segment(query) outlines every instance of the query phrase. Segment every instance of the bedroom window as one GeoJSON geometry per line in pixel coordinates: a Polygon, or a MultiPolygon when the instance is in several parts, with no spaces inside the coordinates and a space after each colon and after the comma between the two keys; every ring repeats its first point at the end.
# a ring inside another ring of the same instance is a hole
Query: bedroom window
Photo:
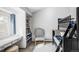
{"type": "Polygon", "coordinates": [[[13,34],[16,34],[16,25],[15,14],[10,14],[10,18],[12,30],[13,34]]]}
{"type": "Polygon", "coordinates": [[[10,14],[1,10],[0,11],[0,39],[2,39],[10,36],[16,34],[16,25],[15,18],[15,14],[10,14]]]}

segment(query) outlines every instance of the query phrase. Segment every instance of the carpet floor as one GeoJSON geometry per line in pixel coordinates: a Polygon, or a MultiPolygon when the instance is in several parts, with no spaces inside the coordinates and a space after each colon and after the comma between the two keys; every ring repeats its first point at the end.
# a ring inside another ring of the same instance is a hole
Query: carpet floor
{"type": "Polygon", "coordinates": [[[55,44],[54,44],[51,42],[46,42],[46,44],[45,44],[42,42],[41,42],[36,45],[33,43],[26,48],[22,49],[20,49],[20,52],[55,52],[56,48],[55,44]]]}

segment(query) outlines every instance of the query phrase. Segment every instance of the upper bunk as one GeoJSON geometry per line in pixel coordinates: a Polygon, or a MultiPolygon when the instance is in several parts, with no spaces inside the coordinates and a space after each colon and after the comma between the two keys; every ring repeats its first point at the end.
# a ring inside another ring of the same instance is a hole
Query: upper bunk
{"type": "Polygon", "coordinates": [[[63,31],[61,32],[65,32],[67,27],[68,27],[69,21],[75,19],[71,17],[71,15],[68,16],[63,18],[58,18],[58,30],[63,31]]]}

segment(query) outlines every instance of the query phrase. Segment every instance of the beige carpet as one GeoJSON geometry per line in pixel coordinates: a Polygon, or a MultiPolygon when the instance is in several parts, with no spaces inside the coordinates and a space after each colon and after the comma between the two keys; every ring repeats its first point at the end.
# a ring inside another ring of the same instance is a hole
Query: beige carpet
{"type": "Polygon", "coordinates": [[[53,44],[52,46],[52,43],[46,44],[43,43],[41,44],[36,45],[33,51],[34,52],[55,52],[56,48],[57,47],[53,44]]]}

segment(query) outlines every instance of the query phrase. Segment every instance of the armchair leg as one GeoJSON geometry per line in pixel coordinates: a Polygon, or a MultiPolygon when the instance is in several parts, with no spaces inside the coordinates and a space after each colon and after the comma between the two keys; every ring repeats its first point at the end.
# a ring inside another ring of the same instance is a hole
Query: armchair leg
{"type": "Polygon", "coordinates": [[[44,39],[44,44],[46,44],[46,41],[44,39]]]}
{"type": "Polygon", "coordinates": [[[36,40],[35,42],[35,47],[36,45],[36,40]]]}

